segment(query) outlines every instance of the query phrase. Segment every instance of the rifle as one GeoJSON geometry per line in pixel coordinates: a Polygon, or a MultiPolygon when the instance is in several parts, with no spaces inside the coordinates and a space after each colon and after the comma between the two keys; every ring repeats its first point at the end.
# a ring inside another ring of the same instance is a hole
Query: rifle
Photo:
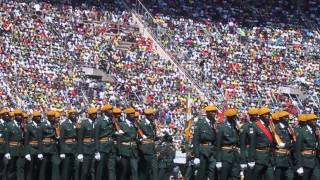
{"type": "Polygon", "coordinates": [[[56,122],[54,126],[57,139],[58,138],[60,138],[61,131],[60,127],[60,123],[58,123],[56,122]]]}
{"type": "Polygon", "coordinates": [[[143,131],[140,127],[137,121],[135,121],[134,124],[135,128],[136,127],[138,135],[142,138],[145,139],[146,137],[146,136],[143,131]]]}
{"type": "Polygon", "coordinates": [[[122,131],[123,132],[122,128],[117,118],[115,117],[113,117],[111,118],[117,132],[121,132],[122,131]]]}
{"type": "Polygon", "coordinates": [[[277,144],[278,145],[282,143],[283,143],[280,137],[276,132],[274,123],[271,121],[270,120],[269,126],[271,130],[271,134],[272,133],[277,144]]]}

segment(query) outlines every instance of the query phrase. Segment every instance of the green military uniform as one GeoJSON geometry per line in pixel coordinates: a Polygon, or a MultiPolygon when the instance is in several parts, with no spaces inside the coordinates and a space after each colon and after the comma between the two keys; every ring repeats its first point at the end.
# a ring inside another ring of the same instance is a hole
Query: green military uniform
{"type": "Polygon", "coordinates": [[[241,169],[244,173],[244,177],[245,175],[246,180],[250,180],[251,179],[250,176],[252,173],[252,169],[251,169],[247,167],[249,151],[249,130],[251,126],[251,122],[246,122],[241,126],[239,134],[240,146],[240,164],[243,166],[245,166],[241,169]]]}
{"type": "Polygon", "coordinates": [[[273,159],[272,154],[273,140],[268,138],[264,132],[256,123],[259,121],[265,128],[267,132],[271,135],[270,130],[267,125],[262,122],[262,120],[256,120],[258,121],[252,123],[252,127],[250,127],[249,132],[250,145],[249,150],[249,158],[248,156],[249,163],[248,163],[250,166],[250,163],[254,162],[255,166],[253,170],[252,179],[264,178],[266,180],[271,180],[275,177],[273,177],[272,157],[273,159]]]}
{"type": "Polygon", "coordinates": [[[305,180],[314,179],[319,179],[319,175],[317,171],[315,171],[317,167],[319,162],[318,163],[316,155],[317,139],[315,133],[312,127],[306,124],[308,120],[307,118],[306,118],[299,122],[304,122],[296,133],[297,135],[297,140],[295,145],[296,163],[296,167],[298,168],[297,172],[299,173],[299,170],[303,169],[303,172],[299,174],[301,174],[301,179],[305,180]]]}
{"type": "MultiPolygon", "coordinates": [[[[122,171],[119,178],[121,180],[125,180],[129,179],[130,175],[128,174],[131,174],[131,180],[138,180],[138,159],[137,138],[137,131],[133,123],[127,119],[122,122],[120,122],[120,124],[124,133],[117,138],[118,148],[118,155],[121,157],[120,164],[122,171]],[[131,173],[128,171],[131,170],[131,173]]],[[[133,116],[131,120],[133,121],[134,119],[134,109],[130,108],[129,108],[125,110],[128,116],[133,116]]]]}
{"type": "Polygon", "coordinates": [[[43,160],[41,162],[39,175],[39,179],[46,179],[59,180],[60,176],[59,166],[60,162],[60,159],[58,155],[58,147],[57,143],[56,132],[54,127],[52,123],[47,120],[44,121],[40,123],[40,131],[39,135],[40,141],[40,154],[38,154],[38,158],[43,160]]]}
{"type": "Polygon", "coordinates": [[[201,117],[195,124],[194,136],[193,138],[194,152],[195,158],[199,158],[200,159],[200,163],[199,170],[197,174],[197,179],[202,180],[206,180],[209,176],[209,179],[214,179],[215,173],[215,162],[216,164],[215,155],[215,148],[214,144],[215,142],[216,136],[212,122],[208,119],[204,117],[201,117]]]}
{"type": "Polygon", "coordinates": [[[24,157],[23,136],[23,132],[19,123],[16,122],[16,120],[13,120],[7,123],[7,125],[6,136],[5,134],[6,142],[6,153],[7,157],[10,153],[11,158],[9,158],[7,170],[7,175],[6,175],[8,180],[23,180],[24,178],[24,157]]]}
{"type": "Polygon", "coordinates": [[[75,166],[76,159],[75,159],[77,151],[76,147],[77,143],[77,134],[76,123],[72,121],[68,119],[61,123],[60,130],[60,137],[59,141],[60,153],[60,158],[62,159],[61,166],[61,178],[62,180],[66,180],[75,179],[76,177],[76,173],[75,175],[76,169],[76,164],[75,166]]]}
{"type": "Polygon", "coordinates": [[[146,139],[142,139],[139,144],[139,153],[140,161],[139,165],[140,177],[139,179],[143,180],[152,179],[157,179],[157,163],[156,156],[155,143],[154,143],[156,136],[154,123],[146,118],[144,120],[143,118],[139,124],[139,125],[141,129],[146,137],[146,139]]]}
{"type": "Polygon", "coordinates": [[[108,117],[104,115],[102,117],[97,120],[95,128],[95,139],[97,152],[99,152],[100,156],[100,158],[97,166],[96,179],[99,180],[106,179],[110,180],[114,180],[116,179],[115,164],[115,148],[113,140],[115,133],[112,120],[108,117]]]}
{"type": "MultiPolygon", "coordinates": [[[[6,122],[2,119],[0,119],[0,180],[2,180],[6,178],[6,172],[7,162],[4,156],[6,152],[5,133],[6,135],[6,122]]],[[[1,114],[2,116],[2,113],[1,114]]]]}
{"type": "Polygon", "coordinates": [[[89,179],[93,180],[95,176],[94,159],[94,155],[96,151],[96,147],[94,139],[95,135],[95,129],[94,122],[91,121],[93,120],[87,119],[82,119],[78,135],[78,154],[79,154],[77,158],[81,162],[80,180],[89,180],[89,179]]]}
{"type": "Polygon", "coordinates": [[[174,167],[174,163],[173,161],[175,157],[175,149],[172,143],[172,139],[168,134],[164,136],[164,141],[161,143],[159,145],[157,150],[158,154],[158,180],[168,180],[170,179],[170,175],[172,172],[174,167]]]}
{"type": "Polygon", "coordinates": [[[40,152],[39,144],[40,138],[40,131],[39,126],[36,122],[32,121],[31,121],[26,125],[25,130],[25,142],[24,140],[26,158],[27,160],[25,166],[25,172],[26,180],[37,180],[38,178],[39,166],[40,162],[37,156],[40,152]],[[26,157],[29,156],[29,159],[26,157]]]}
{"type": "Polygon", "coordinates": [[[245,122],[241,125],[239,134],[240,144],[240,162],[241,170],[243,174],[240,176],[244,176],[246,180],[250,180],[252,179],[251,175],[252,175],[253,168],[248,168],[248,164],[249,148],[249,129],[250,129],[252,125],[252,121],[255,121],[257,118],[259,109],[257,108],[251,108],[249,109],[248,109],[249,121],[245,122]]]}
{"type": "Polygon", "coordinates": [[[238,131],[235,126],[235,119],[234,119],[237,113],[238,112],[234,109],[228,109],[225,113],[227,117],[227,120],[219,125],[217,128],[216,133],[216,145],[217,149],[216,153],[217,169],[221,168],[219,175],[221,180],[234,179],[236,179],[235,180],[240,178],[240,155],[238,149],[239,144],[239,140],[238,131]],[[218,164],[220,164],[219,166],[218,168],[218,164]]]}
{"type": "Polygon", "coordinates": [[[287,124],[283,122],[279,122],[278,118],[281,120],[289,115],[287,112],[280,112],[275,114],[275,116],[279,116],[275,118],[274,123],[275,131],[275,135],[279,137],[281,141],[282,142],[277,142],[275,143],[279,143],[275,148],[274,156],[275,160],[275,179],[278,180],[284,179],[291,180],[294,178],[293,162],[292,158],[292,154],[290,153],[292,149],[294,138],[293,140],[293,135],[287,124]]]}

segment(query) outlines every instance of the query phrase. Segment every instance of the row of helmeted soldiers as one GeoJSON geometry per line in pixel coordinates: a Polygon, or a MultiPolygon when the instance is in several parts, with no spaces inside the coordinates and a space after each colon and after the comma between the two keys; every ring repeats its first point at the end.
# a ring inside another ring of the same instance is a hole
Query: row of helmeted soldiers
{"type": "MultiPolygon", "coordinates": [[[[65,119],[59,121],[59,113],[52,111],[48,111],[45,116],[37,111],[33,111],[31,118],[26,117],[21,109],[17,109],[12,112],[5,108],[1,110],[0,135],[0,153],[3,160],[0,165],[1,179],[48,179],[57,180],[118,179],[122,180],[127,179],[169,179],[174,166],[175,148],[172,143],[172,138],[167,134],[159,133],[159,128],[155,121],[155,109],[145,109],[140,117],[135,109],[129,107],[124,109],[116,108],[108,104],[99,109],[93,108],[87,108],[87,117],[80,120],[76,109],[68,109],[65,119]]],[[[193,135],[188,155],[188,161],[184,178],[205,180],[210,179],[292,179],[320,179],[319,152],[320,130],[316,123],[318,117],[314,114],[302,114],[298,116],[298,125],[292,126],[289,113],[285,111],[276,112],[272,114],[268,108],[253,108],[248,110],[249,120],[245,122],[239,122],[237,109],[228,109],[224,112],[225,120],[221,122],[216,121],[218,112],[216,106],[207,106],[201,114],[194,120],[193,135]]]]}
{"type": "Polygon", "coordinates": [[[131,108],[120,109],[108,104],[99,109],[91,107],[86,110],[86,118],[79,119],[79,113],[74,109],[70,109],[66,110],[66,118],[62,120],[59,113],[54,111],[49,111],[44,115],[38,111],[33,111],[29,118],[21,109],[16,109],[11,112],[7,108],[3,108],[0,113],[1,117],[0,128],[0,153],[2,160],[0,163],[0,178],[11,180],[88,180],[113,180],[117,179],[124,180],[130,179],[135,180],[164,179],[168,179],[174,166],[173,161],[175,154],[175,149],[172,143],[172,137],[166,132],[156,133],[158,128],[154,121],[155,117],[155,110],[151,109],[145,109],[142,117],[135,109],[131,108]]]}
{"type": "Polygon", "coordinates": [[[239,122],[238,113],[237,109],[228,109],[224,112],[225,120],[219,124],[216,120],[218,109],[214,106],[208,106],[195,123],[193,137],[190,150],[189,161],[187,169],[185,173],[185,179],[194,179],[198,180],[217,179],[227,180],[232,179],[238,179],[255,180],[260,179],[265,180],[302,179],[307,180],[311,179],[316,180],[320,180],[320,129],[317,124],[318,115],[312,114],[302,114],[297,117],[299,124],[292,125],[290,117],[292,116],[286,111],[282,111],[271,113],[269,108],[265,107],[248,109],[247,113],[249,117],[247,121],[243,122],[239,122]]]}

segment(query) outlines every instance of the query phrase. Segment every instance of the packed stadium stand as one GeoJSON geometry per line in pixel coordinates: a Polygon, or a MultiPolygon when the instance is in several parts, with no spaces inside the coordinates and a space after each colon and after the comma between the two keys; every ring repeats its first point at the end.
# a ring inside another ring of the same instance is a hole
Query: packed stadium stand
{"type": "Polygon", "coordinates": [[[0,47],[2,88],[1,86],[1,105],[6,106],[19,106],[29,109],[39,108],[44,110],[52,108],[61,109],[71,105],[83,110],[89,104],[99,105],[109,102],[127,104],[133,103],[136,108],[141,109],[145,107],[159,107],[163,119],[170,121],[176,118],[188,103],[195,107],[204,102],[219,104],[221,110],[229,106],[238,106],[242,111],[251,106],[267,104],[275,108],[287,107],[292,114],[307,110],[315,111],[319,102],[319,48],[320,44],[319,21],[319,4],[312,6],[315,2],[310,0],[304,9],[297,10],[296,5],[283,1],[276,1],[271,5],[261,9],[262,5],[230,0],[198,1],[145,1],[127,0],[125,1],[91,1],[87,4],[80,1],[29,1],[1,1],[0,12],[1,43],[0,47]],[[106,82],[85,75],[81,67],[101,69],[113,79],[106,82]],[[144,28],[152,34],[152,38],[143,36],[131,13],[144,24],[144,28]],[[171,58],[164,58],[154,46],[157,42],[171,58]],[[198,87],[205,95],[205,100],[199,96],[194,86],[198,87]],[[299,89],[299,95],[289,93],[289,89],[299,89]],[[283,92],[279,91],[279,86],[288,91],[283,92]],[[178,69],[184,69],[183,73],[178,69]]]}

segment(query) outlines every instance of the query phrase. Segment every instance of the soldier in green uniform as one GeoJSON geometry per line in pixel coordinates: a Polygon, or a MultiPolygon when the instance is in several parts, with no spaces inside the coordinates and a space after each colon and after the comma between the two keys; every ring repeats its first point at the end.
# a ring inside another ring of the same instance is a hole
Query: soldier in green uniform
{"type": "Polygon", "coordinates": [[[7,175],[6,175],[8,180],[23,180],[24,178],[24,157],[23,136],[23,131],[21,127],[22,117],[22,113],[23,113],[21,109],[15,109],[14,114],[14,119],[11,121],[7,123],[7,128],[5,136],[6,146],[6,152],[5,156],[8,160],[7,175]]]}
{"type": "Polygon", "coordinates": [[[172,138],[167,132],[164,136],[162,141],[159,145],[158,150],[157,148],[158,172],[158,180],[168,180],[170,179],[170,175],[172,172],[174,167],[174,163],[173,161],[175,157],[175,149],[173,144],[172,143],[172,138]]]}
{"type": "Polygon", "coordinates": [[[69,109],[67,112],[68,118],[61,123],[60,130],[59,147],[60,145],[60,158],[62,159],[61,166],[61,179],[64,180],[71,180],[76,178],[76,164],[75,166],[76,160],[76,155],[77,151],[76,147],[77,143],[77,118],[76,113],[78,112],[74,109],[69,109]]]}
{"type": "Polygon", "coordinates": [[[40,131],[41,113],[37,111],[34,111],[32,115],[33,116],[31,121],[27,122],[25,129],[24,146],[25,144],[25,157],[26,161],[25,168],[25,174],[26,180],[37,180],[38,178],[39,166],[40,162],[37,156],[39,154],[40,150],[39,145],[40,131]]]}
{"type": "Polygon", "coordinates": [[[250,167],[254,167],[252,177],[252,179],[256,179],[263,178],[266,180],[273,180],[274,178],[272,163],[273,155],[272,157],[273,138],[269,126],[270,114],[270,110],[264,107],[259,109],[259,119],[252,123],[252,125],[249,130],[249,136],[250,144],[249,151],[248,164],[250,167]]]}
{"type": "Polygon", "coordinates": [[[124,133],[123,134],[118,136],[118,150],[119,155],[121,158],[120,163],[120,167],[122,171],[119,178],[121,180],[125,180],[130,179],[130,174],[131,176],[131,180],[138,180],[138,159],[137,138],[137,131],[135,125],[134,127],[135,116],[134,118],[135,110],[132,108],[128,108],[124,110],[126,114],[127,115],[125,120],[121,122],[120,123],[122,129],[124,133]]]}
{"type": "Polygon", "coordinates": [[[141,180],[156,179],[157,179],[157,164],[155,147],[156,133],[156,128],[154,123],[155,115],[154,117],[155,111],[156,110],[150,109],[145,109],[144,112],[145,118],[140,121],[139,125],[145,136],[146,137],[142,138],[139,144],[139,150],[140,164],[139,162],[140,178],[141,180]]]}
{"type": "Polygon", "coordinates": [[[106,179],[110,180],[114,180],[116,179],[115,164],[115,149],[113,139],[115,132],[113,125],[112,119],[112,105],[108,104],[103,106],[101,110],[102,114],[100,118],[97,120],[95,128],[95,139],[97,152],[95,156],[95,158],[98,162],[96,175],[96,179],[99,180],[106,179]]]}
{"type": "Polygon", "coordinates": [[[95,176],[95,171],[94,158],[96,151],[96,147],[94,137],[95,139],[95,122],[97,118],[97,109],[95,108],[90,108],[87,110],[88,118],[81,120],[80,129],[79,128],[78,139],[78,153],[77,160],[81,163],[80,180],[94,180],[95,176]]]}
{"type": "Polygon", "coordinates": [[[193,140],[193,145],[195,158],[194,161],[197,162],[201,161],[200,162],[199,170],[197,174],[197,179],[200,180],[214,179],[215,175],[215,166],[216,162],[215,157],[215,145],[216,135],[214,129],[215,114],[217,110],[218,109],[214,106],[207,106],[205,109],[206,113],[206,117],[202,114],[199,118],[195,125],[193,140]]]}
{"type": "Polygon", "coordinates": [[[240,129],[239,137],[240,139],[240,167],[242,172],[243,172],[242,176],[246,176],[245,177],[246,180],[250,180],[253,178],[251,178],[253,167],[249,167],[248,169],[248,161],[249,143],[249,129],[251,128],[252,122],[255,122],[258,118],[258,113],[259,109],[257,108],[251,108],[249,109],[248,109],[247,113],[249,116],[249,117],[248,121],[244,122],[240,129]]]}
{"type": "Polygon", "coordinates": [[[274,128],[273,132],[276,145],[274,155],[275,153],[275,179],[278,180],[282,179],[293,180],[294,176],[293,163],[291,151],[293,144],[295,140],[293,129],[291,127],[288,122],[289,120],[289,113],[285,111],[282,111],[277,113],[273,114],[273,118],[274,128]]]}
{"type": "Polygon", "coordinates": [[[315,133],[316,123],[317,116],[313,114],[308,114],[303,117],[304,118],[299,118],[299,123],[300,127],[296,134],[297,134],[297,139],[295,147],[296,160],[297,172],[301,177],[302,180],[315,179],[313,180],[319,179],[319,172],[315,171],[318,164],[316,154],[317,138],[315,133]]]}
{"type": "Polygon", "coordinates": [[[55,116],[55,112],[53,111],[48,111],[47,114],[47,119],[40,123],[39,141],[40,147],[40,154],[37,155],[41,162],[40,166],[39,179],[44,179],[59,180],[60,176],[59,166],[60,162],[60,159],[58,153],[58,149],[57,142],[58,142],[56,134],[56,130],[54,127],[55,122],[56,124],[55,116]]]}
{"type": "Polygon", "coordinates": [[[6,175],[7,161],[4,157],[4,156],[6,152],[6,144],[5,139],[6,129],[6,125],[9,120],[9,111],[7,108],[3,108],[0,112],[1,119],[0,120],[0,180],[2,180],[6,179],[6,175]]]}
{"type": "Polygon", "coordinates": [[[112,111],[112,119],[114,127],[116,131],[115,134],[116,134],[116,138],[114,138],[114,149],[115,159],[116,175],[116,179],[120,179],[119,178],[122,172],[121,167],[120,160],[121,162],[121,157],[119,153],[119,147],[118,140],[117,136],[122,135],[124,133],[122,129],[122,127],[120,127],[121,118],[121,114],[122,110],[119,108],[114,107],[112,111]]]}
{"type": "Polygon", "coordinates": [[[235,109],[227,109],[225,112],[226,120],[217,127],[216,132],[216,147],[217,145],[216,159],[217,161],[216,166],[219,172],[220,171],[219,175],[221,180],[226,180],[231,179],[238,180],[240,177],[240,161],[239,147],[239,141],[238,130],[236,126],[237,110],[235,109]]]}

